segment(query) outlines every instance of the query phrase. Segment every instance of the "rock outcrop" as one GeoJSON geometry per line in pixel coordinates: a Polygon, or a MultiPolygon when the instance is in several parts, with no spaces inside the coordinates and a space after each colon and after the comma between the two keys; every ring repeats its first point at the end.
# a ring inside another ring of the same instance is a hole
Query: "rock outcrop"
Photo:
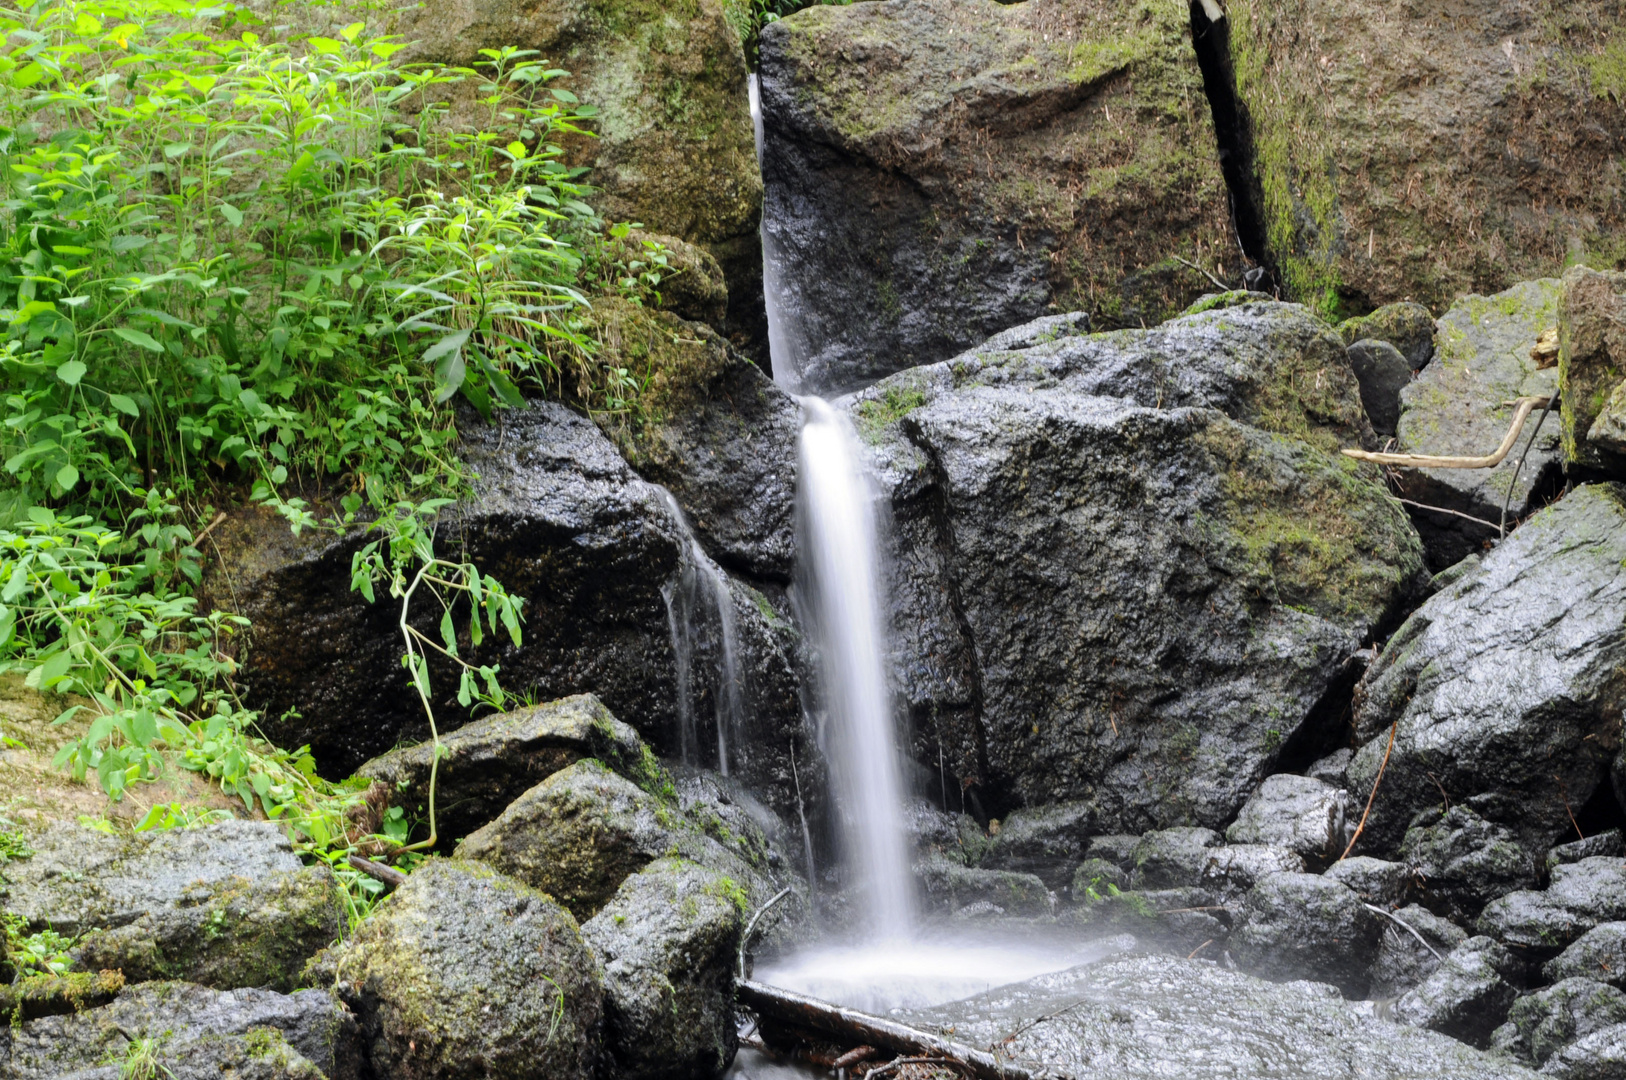
{"type": "Polygon", "coordinates": [[[1570,808],[1582,807],[1603,779],[1620,741],[1620,712],[1626,689],[1626,487],[1606,484],[1582,486],[1529,521],[1453,583],[1430,598],[1387,643],[1356,692],[1357,737],[1366,742],[1348,769],[1353,794],[1365,802],[1387,752],[1390,758],[1361,843],[1367,852],[1392,853],[1416,813],[1439,804],[1441,796],[1513,831],[1529,852],[1542,852],[1570,826],[1570,808]],[[1394,729],[1393,751],[1387,750],[1391,725],[1394,729]]]}
{"type": "Polygon", "coordinates": [[[889,500],[895,669],[913,714],[917,756],[972,784],[967,794],[994,804],[1090,803],[1096,833],[1135,832],[1174,825],[1226,826],[1294,738],[1324,735],[1310,719],[1331,686],[1349,678],[1362,639],[1394,614],[1421,572],[1421,549],[1409,521],[1372,471],[1332,452],[1370,437],[1342,341],[1300,306],[1247,302],[1176,319],[1152,330],[1083,336],[1075,319],[1055,317],[1019,327],[954,360],[895,375],[847,402],[889,500]]]}
{"type": "Polygon", "coordinates": [[[1097,0],[1041,0],[1020,4],[906,0],[879,5],[811,6],[764,28],[761,45],[768,239],[782,264],[787,312],[799,332],[787,360],[810,392],[848,391],[891,371],[941,360],[999,330],[1050,311],[1089,311],[1100,326],[1147,326],[1180,311],[1211,286],[1202,272],[1176,261],[1177,256],[1235,279],[1242,263],[1228,224],[1227,200],[1185,5],[1169,0],[1129,7],[1097,0]]]}
{"type": "Polygon", "coordinates": [[[1381,918],[1367,908],[1350,889],[1320,876],[1297,873],[1279,873],[1263,877],[1246,896],[1243,922],[1232,937],[1231,949],[1242,969],[1275,981],[1307,979],[1334,984],[1349,998],[1363,998],[1370,983],[1370,968],[1382,930],[1381,918]]]}
{"type": "Polygon", "coordinates": [[[1433,1030],[1481,1048],[1489,1043],[1493,1031],[1501,1024],[1518,993],[1510,979],[1519,980],[1519,962],[1504,948],[1488,938],[1476,937],[1462,943],[1419,985],[1405,994],[1393,1007],[1396,1020],[1433,1030]]]}
{"type": "Polygon", "coordinates": [[[1626,476],[1626,396],[1620,388],[1626,384],[1626,331],[1621,324],[1626,312],[1626,274],[1597,272],[1578,266],[1565,273],[1560,310],[1559,380],[1562,393],[1563,449],[1565,460],[1586,469],[1604,470],[1614,475],[1626,476]]]}
{"type": "Polygon", "coordinates": [[[1249,116],[1268,245],[1291,297],[1328,306],[1362,308],[1410,298],[1440,311],[1461,293],[1496,293],[1518,280],[1557,274],[1573,257],[1591,252],[1602,263],[1619,258],[1618,240],[1626,215],[1620,167],[1626,122],[1618,52],[1619,10],[1601,0],[1577,0],[1554,15],[1516,0],[1488,0],[1458,14],[1429,4],[1397,8],[1380,0],[1302,0],[1291,5],[1237,0],[1225,5],[1238,92],[1249,116]]]}

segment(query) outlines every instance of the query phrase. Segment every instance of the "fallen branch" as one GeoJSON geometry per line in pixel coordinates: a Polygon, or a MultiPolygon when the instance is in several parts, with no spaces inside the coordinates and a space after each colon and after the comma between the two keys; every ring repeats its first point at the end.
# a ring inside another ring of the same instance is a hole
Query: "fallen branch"
{"type": "MultiPolygon", "coordinates": [[[[1557,400],[1557,394],[1548,398],[1522,454],[1515,467],[1513,475],[1508,484],[1508,490],[1503,504],[1499,526],[1499,538],[1506,535],[1506,520],[1514,489],[1523,466],[1545,420],[1553,405],[1557,400]]],[[[1532,350],[1533,358],[1536,350],[1532,350]]]]}
{"type": "Polygon", "coordinates": [[[947,1066],[965,1071],[970,1075],[975,1076],[975,1072],[969,1064],[954,1058],[942,1057],[902,1057],[886,1064],[869,1069],[864,1075],[867,1079],[883,1076],[904,1066],[913,1065],[947,1066]]]}
{"type": "MultiPolygon", "coordinates": [[[[1172,256],[1174,260],[1204,275],[1224,292],[1233,291],[1231,286],[1221,280],[1203,268],[1179,256],[1172,256]]],[[[1211,21],[1218,21],[1218,19],[1211,19],[1211,21]]]]}
{"type": "Polygon", "coordinates": [[[353,854],[347,857],[349,865],[383,883],[386,887],[386,892],[391,891],[405,883],[407,875],[393,868],[353,854]]]}
{"type": "Polygon", "coordinates": [[[1461,512],[1397,497],[1398,502],[1430,512],[1451,515],[1479,524],[1491,529],[1498,529],[1497,525],[1486,520],[1461,512]]]}
{"type": "Polygon", "coordinates": [[[750,919],[741,938],[738,953],[738,977],[742,980],[746,978],[745,956],[746,950],[757,922],[767,911],[791,892],[791,888],[787,886],[778,892],[761,907],[750,919]]]}
{"type": "Polygon", "coordinates": [[[1538,406],[1546,408],[1550,401],[1549,397],[1522,397],[1513,402],[1517,407],[1509,431],[1496,451],[1489,455],[1476,457],[1378,453],[1349,449],[1341,451],[1345,456],[1378,464],[1417,468],[1458,468],[1469,469],[1492,468],[1499,464],[1513,448],[1531,411],[1538,406]]]}
{"type": "Polygon", "coordinates": [[[908,1056],[947,1059],[963,1064],[977,1080],[1036,1080],[1032,1072],[988,1053],[891,1020],[847,1009],[789,991],[743,979],[736,984],[738,1004],[754,1010],[761,1019],[842,1040],[849,1046],[865,1045],[908,1056]]]}
{"type": "Polygon", "coordinates": [[[838,1070],[844,1069],[874,1056],[879,1052],[873,1047],[864,1045],[855,1048],[840,1056],[833,1061],[831,1067],[838,1070]]]}
{"type": "Polygon", "coordinates": [[[1362,834],[1392,751],[1398,726],[1398,716],[1392,725],[1384,756],[1374,782],[1373,787],[1361,819],[1344,852],[1336,861],[1340,862],[1347,858],[1362,834]]]}
{"type": "Polygon", "coordinates": [[[1414,928],[1391,912],[1371,904],[1363,904],[1363,906],[1374,912],[1390,919],[1412,934],[1430,952],[1443,963],[1445,958],[1428,943],[1426,939],[1414,928]]]}

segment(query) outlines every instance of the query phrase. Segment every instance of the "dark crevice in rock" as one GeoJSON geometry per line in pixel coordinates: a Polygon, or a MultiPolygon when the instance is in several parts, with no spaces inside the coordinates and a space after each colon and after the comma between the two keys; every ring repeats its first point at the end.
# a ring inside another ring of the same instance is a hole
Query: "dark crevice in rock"
{"type": "MultiPolygon", "coordinates": [[[[1626,809],[1623,809],[1612,784],[1606,779],[1597,785],[1592,795],[1583,806],[1574,808],[1575,823],[1584,837],[1591,837],[1615,828],[1626,832],[1626,809]]],[[[1559,841],[1566,842],[1572,837],[1567,835],[1559,841]]]]}
{"type": "Polygon", "coordinates": [[[1355,686],[1366,669],[1371,653],[1361,652],[1352,655],[1331,681],[1323,695],[1310,710],[1302,724],[1283,744],[1273,771],[1302,774],[1315,762],[1342,748],[1355,748],[1356,744],[1353,717],[1353,700],[1355,686]]]}
{"type": "Polygon", "coordinates": [[[1251,120],[1246,105],[1238,94],[1230,44],[1230,21],[1222,17],[1219,21],[1210,21],[1202,0],[1191,0],[1189,5],[1193,46],[1210,106],[1221,169],[1229,193],[1233,224],[1243,255],[1266,271],[1266,280],[1249,283],[1252,288],[1267,292],[1274,291],[1277,274],[1268,244],[1263,189],[1257,173],[1251,120]]]}

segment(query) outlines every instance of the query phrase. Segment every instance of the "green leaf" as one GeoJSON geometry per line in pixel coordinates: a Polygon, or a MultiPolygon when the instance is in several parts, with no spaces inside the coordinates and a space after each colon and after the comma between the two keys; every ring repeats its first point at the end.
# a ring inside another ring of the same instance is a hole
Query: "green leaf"
{"type": "Polygon", "coordinates": [[[189,143],[178,142],[166,144],[163,148],[163,153],[166,158],[173,159],[183,156],[192,149],[192,145],[189,143]]]}
{"type": "Polygon", "coordinates": [[[222,203],[220,206],[221,214],[231,226],[237,227],[242,225],[244,218],[242,211],[229,203],[222,203]]]}
{"type": "Polygon", "coordinates": [[[115,335],[127,342],[138,346],[151,352],[160,353],[164,351],[162,345],[148,334],[142,331],[124,327],[115,327],[112,331],[115,335]]]}
{"type": "Polygon", "coordinates": [[[455,629],[450,610],[444,610],[440,625],[440,631],[448,651],[455,654],[457,647],[455,629]]]}
{"type": "Polygon", "coordinates": [[[446,335],[424,352],[422,359],[425,364],[436,364],[437,386],[434,399],[437,404],[443,403],[451,398],[463,384],[466,377],[466,369],[461,350],[472,333],[472,329],[463,329],[446,335]]]}
{"type": "Polygon", "coordinates": [[[78,360],[69,360],[58,367],[56,373],[58,378],[63,382],[71,386],[77,386],[87,371],[86,365],[78,360]]]}
{"type": "MultiPolygon", "coordinates": [[[[285,178],[289,184],[295,183],[314,163],[315,159],[313,153],[307,150],[290,166],[285,178]]],[[[310,39],[314,41],[319,39],[310,39]]]]}
{"type": "Polygon", "coordinates": [[[127,396],[119,394],[109,394],[109,404],[119,412],[132,417],[140,417],[139,409],[134,400],[127,396]]]}
{"type": "Polygon", "coordinates": [[[79,471],[71,464],[66,464],[59,469],[55,478],[57,485],[65,492],[73,490],[80,478],[79,471]]]}
{"type": "Polygon", "coordinates": [[[46,69],[36,61],[23,66],[13,77],[11,81],[14,86],[21,88],[31,87],[41,81],[46,73],[46,69]]]}

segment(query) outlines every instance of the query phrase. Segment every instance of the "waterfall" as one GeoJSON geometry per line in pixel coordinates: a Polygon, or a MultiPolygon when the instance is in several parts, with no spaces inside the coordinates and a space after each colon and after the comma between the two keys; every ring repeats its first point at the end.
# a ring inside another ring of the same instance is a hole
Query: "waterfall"
{"type": "Polygon", "coordinates": [[[830,764],[851,859],[857,868],[877,938],[907,938],[913,926],[912,879],[904,835],[902,788],[884,661],[884,640],[879,609],[878,542],[870,489],[862,470],[856,435],[850,424],[822,399],[800,398],[805,416],[799,446],[798,548],[803,562],[801,580],[818,650],[823,695],[829,718],[830,764]]]}
{"type": "MultiPolygon", "coordinates": [[[[909,938],[914,926],[913,887],[904,830],[902,788],[890,697],[887,686],[879,598],[879,546],[870,488],[863,471],[859,443],[851,425],[823,399],[803,395],[804,420],[799,443],[797,519],[799,561],[798,586],[818,650],[821,695],[827,709],[827,749],[847,854],[872,917],[870,929],[879,941],[909,938]]],[[[771,364],[775,380],[792,394],[800,392],[800,354],[793,307],[787,302],[776,245],[765,213],[761,230],[764,288],[771,364]]],[[[748,86],[759,168],[763,163],[764,129],[758,78],[752,74],[748,86]]]]}
{"type": "Polygon", "coordinates": [[[732,594],[722,570],[705,554],[675,497],[665,488],[656,487],[683,538],[678,574],[662,588],[676,668],[681,755],[685,764],[701,765],[695,707],[698,689],[695,668],[697,658],[708,652],[716,654],[713,701],[717,744],[717,769],[728,777],[731,742],[737,760],[745,706],[737,643],[737,625],[732,594]]]}

